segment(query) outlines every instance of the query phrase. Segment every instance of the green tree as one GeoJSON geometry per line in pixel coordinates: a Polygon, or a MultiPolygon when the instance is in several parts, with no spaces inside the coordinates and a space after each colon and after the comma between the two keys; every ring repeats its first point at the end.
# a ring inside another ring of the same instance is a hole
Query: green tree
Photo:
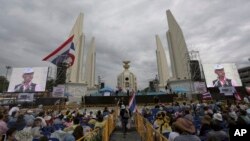
{"type": "Polygon", "coordinates": [[[9,85],[9,81],[7,80],[5,76],[0,76],[0,91],[1,93],[7,91],[9,85]]]}

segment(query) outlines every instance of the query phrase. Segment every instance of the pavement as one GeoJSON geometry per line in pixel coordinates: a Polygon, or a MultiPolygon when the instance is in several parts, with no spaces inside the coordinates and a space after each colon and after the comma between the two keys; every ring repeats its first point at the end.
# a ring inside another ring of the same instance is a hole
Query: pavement
{"type": "Polygon", "coordinates": [[[129,129],[126,135],[124,137],[124,135],[121,129],[120,128],[116,128],[118,129],[114,129],[116,130],[111,134],[110,141],[141,141],[141,139],[139,135],[135,129],[136,128],[133,128],[129,129]]]}

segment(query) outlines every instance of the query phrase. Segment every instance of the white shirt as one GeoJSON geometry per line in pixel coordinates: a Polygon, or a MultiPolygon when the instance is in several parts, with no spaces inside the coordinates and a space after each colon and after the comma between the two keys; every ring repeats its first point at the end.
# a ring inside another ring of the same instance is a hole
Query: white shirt
{"type": "MultiPolygon", "coordinates": [[[[36,84],[35,87],[35,91],[42,91],[40,85],[36,84]]],[[[29,88],[32,82],[31,82],[27,85],[23,85],[23,90],[25,90],[29,88]]]]}

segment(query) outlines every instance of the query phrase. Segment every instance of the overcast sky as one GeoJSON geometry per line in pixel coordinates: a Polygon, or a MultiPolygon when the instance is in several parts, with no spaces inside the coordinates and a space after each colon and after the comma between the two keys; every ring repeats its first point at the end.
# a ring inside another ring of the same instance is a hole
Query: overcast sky
{"type": "Polygon", "coordinates": [[[84,12],[84,33],[86,37],[86,42],[85,46],[87,48],[93,35],[96,39],[96,79],[99,74],[107,85],[114,87],[116,84],[117,75],[122,72],[122,60],[131,60],[131,71],[137,76],[139,89],[143,88],[148,85],[148,81],[154,78],[157,73],[156,57],[155,53],[156,47],[155,35],[158,34],[162,41],[164,48],[167,50],[166,32],[168,29],[166,10],[170,9],[183,31],[186,42],[189,50],[199,51],[202,63],[216,63],[220,62],[227,63],[235,63],[239,66],[250,64],[247,59],[250,57],[250,0],[211,0],[207,1],[195,0],[91,0],[43,0],[39,1],[35,0],[0,0],[0,42],[1,50],[0,54],[1,74],[5,74],[6,70],[4,66],[8,65],[14,67],[37,66],[53,66],[49,63],[40,60],[56,48],[67,38],[72,27],[76,19],[80,12],[84,12]]]}

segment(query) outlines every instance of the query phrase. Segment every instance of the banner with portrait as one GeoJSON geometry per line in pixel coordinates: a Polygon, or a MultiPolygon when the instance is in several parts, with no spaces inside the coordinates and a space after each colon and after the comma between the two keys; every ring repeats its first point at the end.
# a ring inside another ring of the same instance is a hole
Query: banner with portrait
{"type": "Polygon", "coordinates": [[[8,88],[8,92],[28,93],[41,92],[45,91],[45,88],[47,79],[48,67],[28,67],[24,68],[14,68],[12,69],[12,73],[10,79],[10,83],[8,88]]]}
{"type": "Polygon", "coordinates": [[[235,64],[233,63],[227,63],[223,64],[203,64],[203,69],[206,81],[207,87],[214,87],[231,86],[242,86],[242,84],[241,80],[239,76],[238,70],[235,64]]]}

